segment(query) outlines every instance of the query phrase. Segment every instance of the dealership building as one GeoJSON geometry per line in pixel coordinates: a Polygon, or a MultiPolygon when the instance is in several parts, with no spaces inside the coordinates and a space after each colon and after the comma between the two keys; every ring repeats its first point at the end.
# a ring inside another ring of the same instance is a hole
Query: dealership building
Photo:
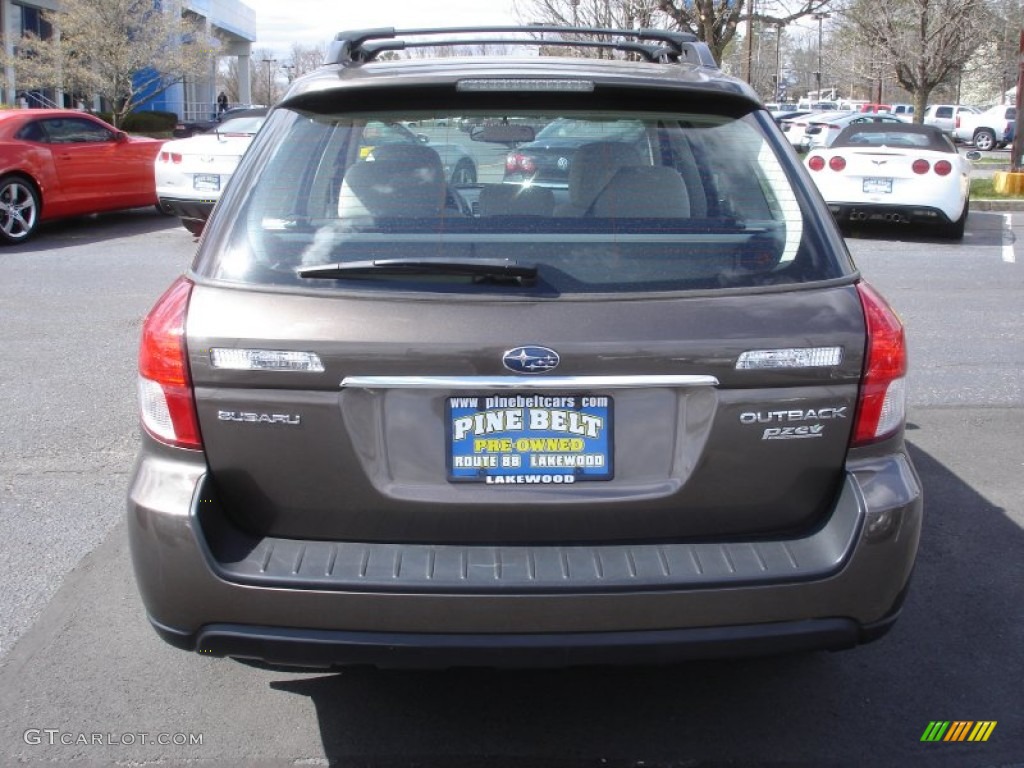
{"type": "MultiPolygon", "coordinates": [[[[221,46],[210,57],[208,73],[201,77],[187,79],[151,99],[143,108],[174,112],[184,119],[204,118],[216,112],[217,74],[221,60],[229,56],[237,59],[239,103],[251,103],[250,61],[252,44],[256,39],[256,25],[255,12],[239,0],[163,0],[162,5],[167,12],[187,13],[199,19],[205,26],[208,33],[220,40],[221,46]]],[[[60,34],[60,30],[50,26],[43,13],[59,9],[59,0],[0,0],[0,28],[6,53],[12,55],[20,38],[29,32],[46,40],[60,34]]],[[[9,68],[4,74],[3,103],[11,105],[74,107],[71,95],[58,88],[26,92],[18,87],[13,69],[9,68]]],[[[92,108],[99,108],[100,104],[87,104],[92,108]]]]}

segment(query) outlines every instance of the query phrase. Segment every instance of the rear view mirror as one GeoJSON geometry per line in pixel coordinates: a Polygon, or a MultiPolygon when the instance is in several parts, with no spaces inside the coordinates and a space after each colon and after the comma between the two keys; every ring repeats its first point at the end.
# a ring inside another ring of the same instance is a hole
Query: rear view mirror
{"type": "Polygon", "coordinates": [[[474,126],[470,131],[470,140],[493,143],[514,144],[525,143],[533,141],[535,137],[535,131],[533,127],[527,125],[509,124],[497,124],[485,126],[474,126]]]}
{"type": "Polygon", "coordinates": [[[972,150],[967,152],[965,156],[969,160],[973,162],[981,159],[982,153],[976,150],[972,150]]]}

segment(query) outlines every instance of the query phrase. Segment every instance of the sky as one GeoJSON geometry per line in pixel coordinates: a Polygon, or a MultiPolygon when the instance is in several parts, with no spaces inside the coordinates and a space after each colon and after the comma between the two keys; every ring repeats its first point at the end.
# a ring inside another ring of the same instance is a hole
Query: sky
{"type": "Polygon", "coordinates": [[[331,41],[337,32],[348,29],[380,27],[411,28],[517,24],[512,9],[512,0],[332,0],[242,0],[256,12],[258,38],[253,45],[253,51],[269,50],[281,58],[285,58],[295,42],[311,46],[331,41]]]}

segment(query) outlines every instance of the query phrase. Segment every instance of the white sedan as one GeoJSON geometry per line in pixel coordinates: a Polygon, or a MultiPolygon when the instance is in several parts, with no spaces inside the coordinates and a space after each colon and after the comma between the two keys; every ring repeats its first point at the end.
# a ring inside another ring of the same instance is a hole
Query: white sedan
{"type": "Polygon", "coordinates": [[[902,124],[911,123],[910,119],[887,113],[852,113],[848,112],[840,114],[830,113],[823,118],[809,120],[804,135],[809,149],[830,146],[843,130],[851,125],[867,123],[895,123],[902,124]]]}
{"type": "Polygon", "coordinates": [[[189,138],[170,141],[164,144],[155,161],[156,190],[159,204],[162,209],[179,217],[186,228],[195,235],[200,234],[213,207],[253,138],[266,119],[268,109],[252,109],[226,120],[209,131],[189,138]]]}
{"type": "Polygon", "coordinates": [[[800,151],[807,148],[809,140],[805,133],[812,121],[820,121],[827,117],[837,117],[852,114],[848,112],[831,111],[833,112],[818,112],[800,113],[794,116],[781,118],[779,124],[791,145],[800,151]]]}
{"type": "Polygon", "coordinates": [[[864,123],[850,126],[842,131],[830,147],[811,150],[804,162],[834,216],[841,226],[856,222],[922,223],[936,226],[944,237],[962,239],[968,215],[971,161],[981,156],[976,152],[960,155],[949,138],[939,128],[912,124],[864,123]]]}

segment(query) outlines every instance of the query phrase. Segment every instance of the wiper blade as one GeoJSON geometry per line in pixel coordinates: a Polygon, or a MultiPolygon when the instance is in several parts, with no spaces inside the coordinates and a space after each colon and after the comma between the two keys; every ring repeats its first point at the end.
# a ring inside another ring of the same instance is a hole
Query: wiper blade
{"type": "Polygon", "coordinates": [[[397,275],[441,275],[464,276],[500,282],[530,283],[536,279],[538,270],[536,264],[519,262],[508,259],[482,259],[464,260],[395,258],[344,262],[300,268],[296,273],[303,278],[327,279],[334,278],[339,279],[397,275]]]}

